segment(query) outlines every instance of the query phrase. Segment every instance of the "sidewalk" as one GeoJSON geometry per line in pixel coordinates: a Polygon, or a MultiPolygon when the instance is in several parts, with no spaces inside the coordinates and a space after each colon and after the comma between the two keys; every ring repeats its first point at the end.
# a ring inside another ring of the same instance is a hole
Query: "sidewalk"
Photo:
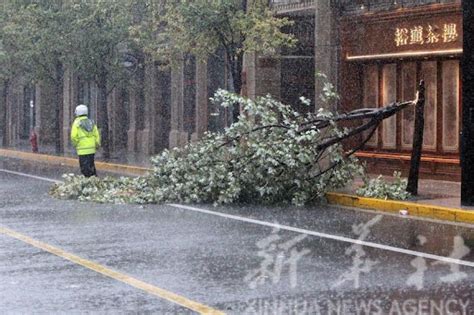
{"type": "MultiPolygon", "coordinates": [[[[419,183],[419,196],[407,201],[398,201],[359,197],[354,194],[355,189],[363,183],[359,180],[353,183],[351,187],[327,194],[327,199],[330,204],[375,210],[410,216],[428,217],[434,219],[474,224],[474,207],[461,207],[460,202],[460,182],[454,182],[422,179],[419,183]]],[[[98,170],[117,174],[137,176],[146,174],[150,167],[149,157],[123,152],[112,159],[103,160],[98,155],[96,165],[98,170]]],[[[59,156],[48,154],[39,154],[20,149],[0,149],[0,157],[4,157],[64,166],[78,167],[77,157],[67,156],[59,156]]]]}
{"type": "MultiPolygon", "coordinates": [[[[150,156],[140,153],[133,152],[129,152],[125,150],[121,150],[112,153],[112,156],[108,159],[104,159],[102,156],[102,150],[99,149],[96,155],[96,160],[98,161],[110,163],[116,163],[144,167],[151,167],[150,156]]],[[[73,148],[67,148],[64,153],[59,155],[55,153],[55,147],[52,145],[42,145],[39,149],[39,154],[42,154],[63,157],[78,158],[73,148]]],[[[9,148],[7,147],[0,147],[0,149],[5,149],[17,151],[28,152],[32,153],[31,147],[28,140],[20,140],[20,144],[17,146],[9,148]]]]}
{"type": "MultiPolygon", "coordinates": [[[[453,208],[461,208],[465,210],[474,210],[474,207],[465,207],[461,206],[460,199],[461,184],[459,182],[425,179],[420,179],[419,182],[418,196],[414,197],[407,201],[415,203],[434,205],[453,208]]],[[[341,193],[355,195],[355,190],[359,187],[363,185],[363,181],[360,179],[356,179],[351,187],[350,187],[337,191],[341,193]]]]}
{"type": "Polygon", "coordinates": [[[461,186],[460,182],[454,182],[437,180],[421,179],[419,182],[419,195],[408,200],[402,201],[386,200],[362,197],[356,196],[355,192],[356,188],[362,185],[362,180],[357,180],[349,187],[339,191],[326,194],[330,204],[360,208],[393,213],[405,216],[410,216],[425,217],[440,220],[474,224],[474,207],[469,207],[461,206],[460,197],[461,186]]]}
{"type": "MultiPolygon", "coordinates": [[[[97,156],[95,165],[98,171],[106,173],[112,173],[120,175],[137,176],[145,175],[150,169],[151,163],[147,162],[147,164],[142,160],[137,159],[135,155],[124,154],[123,153],[120,158],[110,159],[107,160],[103,159],[99,156],[97,156]],[[128,161],[133,161],[136,163],[128,163],[128,161]]],[[[0,157],[15,159],[31,162],[70,168],[78,170],[79,164],[77,156],[72,157],[72,155],[65,154],[60,156],[59,155],[47,154],[42,152],[38,153],[33,153],[28,151],[15,148],[15,149],[0,148],[0,157]]]]}

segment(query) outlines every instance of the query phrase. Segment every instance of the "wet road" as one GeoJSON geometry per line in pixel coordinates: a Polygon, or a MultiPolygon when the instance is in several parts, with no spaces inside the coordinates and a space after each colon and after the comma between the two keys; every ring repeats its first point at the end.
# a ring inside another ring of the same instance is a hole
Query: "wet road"
{"type": "MultiPolygon", "coordinates": [[[[139,312],[181,314],[215,310],[235,314],[474,314],[474,230],[472,226],[451,224],[323,206],[314,206],[305,208],[240,206],[227,207],[167,205],[138,206],[134,205],[108,205],[51,199],[47,193],[52,182],[0,171],[0,313],[118,313],[139,312]],[[39,241],[60,251],[56,253],[33,246],[39,241]],[[133,281],[140,281],[149,287],[132,287],[133,281]],[[116,273],[116,278],[104,275],[100,271],[116,273]],[[67,261],[62,254],[78,257],[67,261]],[[173,297],[183,298],[180,306],[173,297]],[[18,240],[15,233],[28,238],[18,240]]],[[[51,178],[58,178],[60,172],[29,168],[28,172],[51,178]]],[[[4,162],[0,168],[11,166],[4,162]]]]}

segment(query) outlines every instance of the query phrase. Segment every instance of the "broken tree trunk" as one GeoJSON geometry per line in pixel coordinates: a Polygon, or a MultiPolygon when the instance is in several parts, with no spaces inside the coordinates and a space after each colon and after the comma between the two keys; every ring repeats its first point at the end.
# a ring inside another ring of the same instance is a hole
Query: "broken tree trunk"
{"type": "Polygon", "coordinates": [[[413,145],[411,157],[411,162],[407,186],[406,191],[410,193],[415,196],[418,194],[418,184],[420,163],[421,159],[422,151],[424,128],[424,116],[425,94],[425,90],[424,81],[421,81],[419,85],[418,95],[415,110],[415,118],[413,140],[413,145]]]}

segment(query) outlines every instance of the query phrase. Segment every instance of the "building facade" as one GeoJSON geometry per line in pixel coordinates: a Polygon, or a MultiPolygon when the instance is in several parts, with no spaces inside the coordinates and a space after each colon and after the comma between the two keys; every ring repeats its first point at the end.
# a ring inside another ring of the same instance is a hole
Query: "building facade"
{"type": "MultiPolygon", "coordinates": [[[[277,15],[289,17],[295,23],[286,30],[298,38],[298,45],[290,49],[282,49],[278,57],[247,54],[244,59],[244,93],[251,98],[261,95],[270,94],[302,111],[307,111],[308,107],[298,106],[298,98],[304,96],[314,101],[311,110],[322,107],[341,112],[364,107],[379,107],[395,101],[414,99],[418,82],[423,79],[426,85],[425,132],[421,171],[426,175],[449,179],[458,179],[460,175],[459,152],[461,117],[461,99],[462,13],[460,0],[271,0],[270,5],[277,15]],[[325,74],[341,96],[340,102],[328,104],[319,99],[323,86],[316,76],[317,72],[325,74]]],[[[112,151],[138,153],[145,155],[155,154],[166,148],[178,146],[200,138],[208,130],[220,130],[228,120],[227,114],[214,108],[209,99],[218,88],[226,88],[225,58],[213,57],[205,62],[186,56],[177,56],[177,65],[170,70],[152,62],[144,62],[145,66],[134,73],[130,80],[115,87],[108,96],[109,124],[112,151]]],[[[40,148],[49,146],[56,141],[57,129],[59,125],[61,146],[65,152],[72,152],[69,142],[69,131],[75,106],[80,103],[89,105],[92,118],[97,119],[98,87],[66,70],[64,79],[62,108],[56,111],[51,108],[52,100],[51,87],[43,83],[37,84],[34,89],[22,86],[21,80],[7,84],[0,102],[2,131],[0,136],[6,146],[17,146],[26,141],[29,129],[34,126],[40,141],[40,148]]],[[[407,170],[411,152],[414,112],[409,109],[384,122],[358,156],[368,162],[376,171],[390,173],[397,169],[407,170]]]]}
{"type": "MultiPolygon", "coordinates": [[[[197,61],[192,57],[178,56],[176,65],[171,68],[147,61],[144,67],[137,68],[126,81],[118,82],[109,92],[107,101],[109,134],[112,157],[117,156],[125,152],[146,156],[158,153],[165,149],[184,145],[203,136],[207,130],[221,130],[226,122],[225,113],[220,112],[210,104],[209,99],[218,88],[226,88],[225,67],[221,57],[213,57],[206,61],[197,61]]],[[[26,85],[19,79],[5,83],[0,101],[0,109],[3,114],[0,118],[0,140],[3,146],[14,148],[27,148],[30,131],[34,129],[38,137],[40,152],[55,153],[56,146],[62,148],[60,153],[74,154],[69,138],[71,124],[74,118],[74,109],[79,104],[87,104],[91,118],[98,122],[99,130],[101,119],[98,114],[98,87],[92,82],[83,80],[71,71],[65,69],[62,90],[62,100],[60,108],[54,108],[54,88],[44,81],[31,86],[26,85]]]]}
{"type": "MultiPolygon", "coordinates": [[[[394,102],[414,99],[419,81],[424,80],[426,88],[425,123],[421,171],[426,176],[455,180],[460,178],[459,160],[461,117],[461,78],[460,59],[462,55],[462,13],[460,0],[395,0],[335,1],[277,0],[271,2],[277,14],[288,16],[298,24],[307,24],[307,19],[313,19],[314,49],[313,59],[314,71],[325,73],[341,95],[340,103],[331,105],[331,109],[342,112],[364,107],[380,107],[394,102]]],[[[394,170],[408,170],[411,150],[414,124],[414,111],[412,107],[385,121],[358,156],[369,163],[370,168],[377,172],[390,173],[394,170]]],[[[305,86],[294,86],[293,94],[309,95],[305,86]]],[[[280,98],[285,101],[290,98],[284,83],[281,83],[280,98]]],[[[318,99],[321,89],[316,80],[314,84],[315,106],[318,107],[318,99]]],[[[282,66],[280,80],[286,82],[287,73],[282,66]]],[[[281,65],[285,58],[300,58],[296,55],[281,57],[281,65]]],[[[299,77],[299,82],[306,81],[299,77]]]]}

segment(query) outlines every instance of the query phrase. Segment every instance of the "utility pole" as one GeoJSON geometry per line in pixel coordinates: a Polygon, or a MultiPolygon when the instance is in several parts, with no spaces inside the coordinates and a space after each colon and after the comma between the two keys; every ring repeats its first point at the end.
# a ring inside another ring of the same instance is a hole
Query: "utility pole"
{"type": "Polygon", "coordinates": [[[419,85],[417,96],[417,100],[415,110],[415,117],[413,139],[413,144],[410,167],[407,186],[406,191],[417,197],[418,193],[419,173],[422,150],[424,130],[424,118],[425,96],[425,84],[422,80],[419,85]]]}
{"type": "Polygon", "coordinates": [[[461,162],[461,204],[464,206],[474,206],[474,54],[474,1],[470,0],[462,0],[463,22],[463,46],[462,69],[462,126],[460,158],[461,162]]]}

